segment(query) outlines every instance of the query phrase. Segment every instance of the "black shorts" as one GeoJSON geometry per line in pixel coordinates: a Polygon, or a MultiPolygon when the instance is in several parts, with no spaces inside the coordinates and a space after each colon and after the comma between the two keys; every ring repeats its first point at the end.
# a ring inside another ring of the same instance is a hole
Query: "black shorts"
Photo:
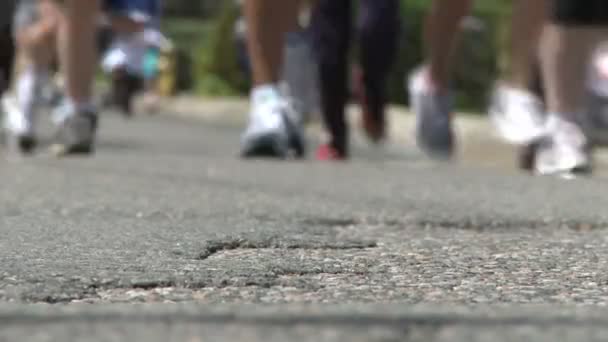
{"type": "MultiPolygon", "coordinates": [[[[575,26],[608,26],[608,0],[553,0],[552,21],[557,24],[575,26]]],[[[527,0],[530,1],[538,1],[536,0],[527,0]]]]}
{"type": "Polygon", "coordinates": [[[12,34],[11,25],[2,25],[0,28],[0,95],[4,92],[9,85],[11,81],[15,52],[15,47],[12,34]]]}

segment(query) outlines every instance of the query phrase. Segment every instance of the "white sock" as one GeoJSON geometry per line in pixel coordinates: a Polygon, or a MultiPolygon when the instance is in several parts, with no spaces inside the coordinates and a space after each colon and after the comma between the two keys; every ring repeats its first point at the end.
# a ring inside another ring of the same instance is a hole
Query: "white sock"
{"type": "Polygon", "coordinates": [[[30,66],[24,69],[18,76],[16,83],[16,96],[17,104],[19,109],[28,121],[34,118],[37,102],[39,101],[41,86],[43,79],[41,72],[30,66]]]}
{"type": "Polygon", "coordinates": [[[262,84],[264,85],[259,85],[252,88],[250,97],[252,105],[255,106],[274,100],[279,99],[281,95],[277,85],[273,84],[262,84]]]}
{"type": "Polygon", "coordinates": [[[28,66],[18,75],[15,84],[15,100],[13,109],[9,111],[7,124],[15,133],[22,134],[28,134],[32,133],[37,113],[36,112],[40,99],[42,87],[47,77],[47,73],[43,70],[38,70],[32,66],[28,66]]]}
{"type": "Polygon", "coordinates": [[[576,120],[579,116],[574,113],[549,113],[548,116],[546,126],[547,133],[551,136],[558,142],[564,142],[570,145],[584,146],[587,142],[587,138],[582,127],[576,120]]]}
{"type": "Polygon", "coordinates": [[[575,118],[579,118],[578,114],[572,113],[564,113],[550,112],[547,114],[546,127],[552,129],[558,126],[565,125],[574,125],[578,126],[577,120],[575,118]]]}
{"type": "Polygon", "coordinates": [[[278,106],[280,106],[282,102],[281,94],[277,86],[273,84],[267,84],[254,87],[251,92],[251,98],[250,123],[255,129],[262,127],[265,129],[272,128],[274,129],[282,125],[282,118],[279,111],[277,111],[278,106]]]}
{"type": "Polygon", "coordinates": [[[71,99],[67,97],[63,99],[63,103],[59,107],[52,111],[51,118],[52,122],[56,125],[60,125],[64,123],[64,121],[71,117],[80,113],[96,113],[96,106],[90,101],[82,101],[76,102],[71,99]]]}
{"type": "Polygon", "coordinates": [[[65,101],[64,106],[69,110],[66,110],[72,114],[76,114],[82,112],[89,112],[95,110],[95,106],[92,102],[91,100],[81,101],[75,101],[69,98],[66,98],[65,101]]]}

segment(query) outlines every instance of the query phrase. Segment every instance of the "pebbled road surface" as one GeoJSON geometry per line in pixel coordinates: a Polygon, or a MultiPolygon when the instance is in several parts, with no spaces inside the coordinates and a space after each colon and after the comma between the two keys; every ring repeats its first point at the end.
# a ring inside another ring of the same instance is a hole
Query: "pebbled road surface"
{"type": "Polygon", "coordinates": [[[451,166],[434,164],[419,156],[411,147],[396,144],[378,148],[358,144],[353,162],[337,165],[308,162],[241,161],[236,157],[239,128],[232,123],[215,120],[204,122],[166,117],[144,117],[131,121],[111,116],[104,118],[97,156],[92,159],[77,158],[57,160],[41,154],[25,160],[3,160],[0,165],[0,303],[0,341],[7,340],[159,340],[197,341],[244,338],[263,341],[365,341],[600,340],[608,334],[605,306],[608,302],[608,225],[606,181],[602,176],[568,182],[549,178],[536,178],[475,162],[482,152],[498,166],[513,157],[486,139],[465,152],[466,163],[451,166]]]}

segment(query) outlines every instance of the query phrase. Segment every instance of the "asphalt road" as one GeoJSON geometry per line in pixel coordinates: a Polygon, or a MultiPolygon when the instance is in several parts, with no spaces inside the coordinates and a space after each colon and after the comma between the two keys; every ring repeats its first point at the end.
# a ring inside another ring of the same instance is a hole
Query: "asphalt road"
{"type": "MultiPolygon", "coordinates": [[[[601,340],[608,336],[608,311],[601,308],[608,303],[608,217],[605,178],[570,181],[527,176],[504,167],[488,167],[483,163],[435,164],[424,159],[411,146],[391,145],[380,148],[357,144],[354,161],[338,165],[313,162],[244,161],[237,159],[239,128],[232,123],[204,122],[166,117],[143,117],[130,121],[104,116],[97,155],[93,158],[54,159],[41,153],[32,158],[0,162],[0,340],[75,340],[90,341],[141,340],[203,341],[210,340],[293,341],[446,341],[601,340]]],[[[477,160],[481,154],[498,165],[513,157],[487,143],[462,159],[477,160]]]]}

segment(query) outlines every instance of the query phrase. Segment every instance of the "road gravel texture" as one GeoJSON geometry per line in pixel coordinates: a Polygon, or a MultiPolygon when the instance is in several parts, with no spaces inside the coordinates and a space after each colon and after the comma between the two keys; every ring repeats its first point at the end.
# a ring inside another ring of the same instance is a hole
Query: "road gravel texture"
{"type": "MultiPolygon", "coordinates": [[[[505,167],[493,167],[473,162],[450,165],[431,163],[410,147],[395,143],[373,148],[356,141],[354,160],[339,165],[309,161],[243,161],[238,159],[239,126],[219,121],[208,122],[160,116],[126,120],[108,115],[103,121],[96,158],[53,159],[41,153],[32,158],[3,160],[0,169],[0,302],[0,340],[178,340],[191,341],[251,339],[269,341],[367,341],[600,340],[608,336],[603,308],[608,302],[608,205],[603,168],[595,178],[571,181],[527,176],[505,167]]],[[[493,143],[475,147],[501,166],[514,157],[508,153],[492,153],[493,143]]]]}

